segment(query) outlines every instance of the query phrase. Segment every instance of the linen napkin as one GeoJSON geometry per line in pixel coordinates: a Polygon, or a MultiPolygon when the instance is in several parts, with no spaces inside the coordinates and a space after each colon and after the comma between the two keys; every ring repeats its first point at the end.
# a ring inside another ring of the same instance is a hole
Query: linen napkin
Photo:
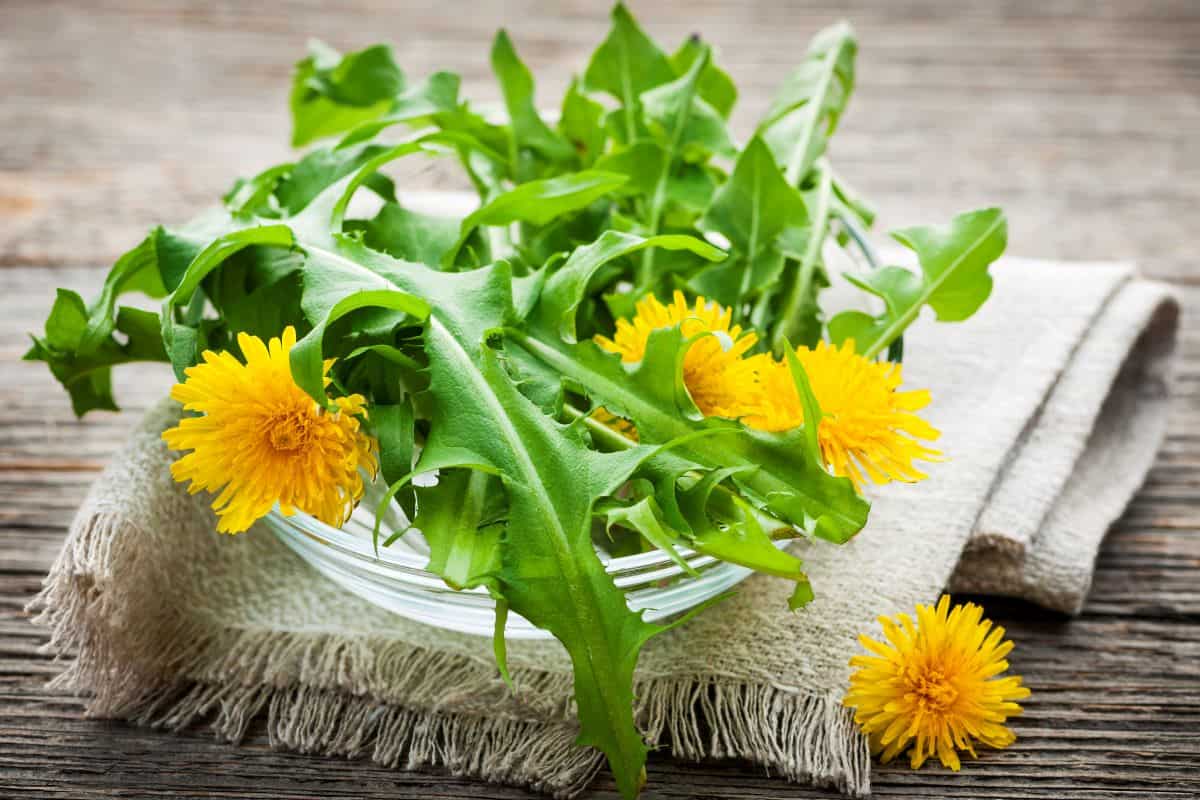
{"type": "MultiPolygon", "coordinates": [[[[787,611],[788,582],[756,576],[742,583],[736,595],[681,628],[651,640],[640,660],[636,686],[639,720],[648,740],[681,758],[734,757],[753,761],[786,778],[868,795],[871,762],[866,742],[841,703],[859,633],[878,634],[877,619],[933,600],[945,588],[1009,593],[1067,611],[1079,609],[1101,537],[1143,479],[1163,434],[1168,364],[1179,308],[1166,287],[1137,279],[1127,264],[1072,264],[1006,259],[994,268],[994,295],[977,316],[958,327],[921,321],[907,335],[905,385],[932,389],[928,419],[944,433],[939,444],[948,457],[922,484],[879,487],[868,527],[844,547],[818,542],[799,546],[818,598],[799,613],[787,611]]],[[[204,498],[190,496],[167,474],[170,457],[158,434],[178,417],[178,407],[167,401],[153,410],[92,488],[33,607],[51,631],[50,651],[74,656],[56,684],[89,695],[89,713],[173,730],[204,723],[219,737],[237,742],[255,717],[264,716],[273,745],[306,753],[359,757],[409,769],[432,767],[571,797],[584,789],[603,761],[598,752],[575,746],[569,663],[556,642],[510,642],[509,658],[517,689],[511,693],[497,675],[488,640],[427,627],[381,610],[325,581],[261,526],[237,537],[218,536],[204,498]]]]}

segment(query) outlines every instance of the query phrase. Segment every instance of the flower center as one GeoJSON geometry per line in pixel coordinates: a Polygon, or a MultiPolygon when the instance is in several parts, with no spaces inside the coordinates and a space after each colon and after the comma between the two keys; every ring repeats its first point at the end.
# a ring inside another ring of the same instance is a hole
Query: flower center
{"type": "Polygon", "coordinates": [[[928,667],[919,671],[910,672],[908,683],[910,690],[923,710],[934,712],[942,712],[951,707],[957,698],[958,691],[946,677],[942,670],[936,667],[928,667]]]}
{"type": "Polygon", "coordinates": [[[291,452],[304,448],[310,441],[312,437],[312,415],[300,410],[293,410],[273,417],[269,424],[268,436],[270,444],[276,451],[285,452],[291,452]]]}

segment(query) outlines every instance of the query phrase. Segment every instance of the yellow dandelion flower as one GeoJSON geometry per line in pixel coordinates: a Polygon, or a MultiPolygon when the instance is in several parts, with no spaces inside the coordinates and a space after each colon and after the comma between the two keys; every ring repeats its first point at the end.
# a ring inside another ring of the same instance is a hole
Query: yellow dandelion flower
{"type": "Polygon", "coordinates": [[[233,533],[244,531],[278,504],[282,513],[290,516],[297,508],[333,526],[343,524],[364,492],[363,471],[373,475],[377,468],[377,443],[361,429],[359,417],[366,415],[364,398],[359,394],[334,399],[337,411],[322,409],[295,382],[290,371],[289,352],[296,342],[296,332],[290,325],[281,336],[267,343],[243,332],[237,339],[246,363],[225,352],[204,351],[202,363],[187,369],[185,382],[174,386],[170,396],[201,416],[183,418],[177,427],[164,431],[163,438],[172,450],[191,450],[173,463],[170,469],[176,482],[190,481],[189,492],[209,491],[217,495],[213,502],[220,532],[233,533]]]}
{"type": "MultiPolygon", "coordinates": [[[[855,352],[853,341],[847,341],[839,348],[820,342],[815,349],[801,347],[795,352],[806,373],[823,416],[818,431],[822,455],[835,474],[849,477],[860,491],[866,478],[881,484],[896,480],[912,483],[927,476],[915,467],[914,460],[940,461],[940,453],[916,440],[935,440],[940,433],[914,413],[930,403],[929,391],[898,391],[902,381],[901,365],[868,360],[855,352]]],[[[742,418],[746,425],[774,432],[803,425],[803,411],[788,365],[761,354],[750,359],[757,371],[759,396],[753,412],[742,418]]]]}
{"type": "Polygon", "coordinates": [[[914,770],[935,754],[944,766],[956,771],[960,769],[959,749],[975,757],[974,741],[993,748],[1007,747],[1017,738],[1005,721],[1023,710],[1016,701],[1030,696],[1019,676],[997,677],[1009,668],[1005,658],[1014,645],[1004,639],[1004,629],[982,619],[982,608],[970,603],[950,608],[949,596],[942,596],[936,608],[919,604],[916,623],[905,613],[895,619],[880,618],[887,644],[861,635],[859,641],[872,655],[857,655],[849,663],[855,668],[844,704],[855,710],[855,721],[869,737],[871,748],[886,763],[907,748],[914,770]]]}
{"type": "Polygon", "coordinates": [[[679,326],[685,339],[704,333],[715,334],[701,337],[690,346],[684,357],[683,372],[684,383],[697,407],[706,416],[738,417],[746,410],[742,399],[753,385],[754,375],[752,366],[743,356],[757,341],[757,335],[732,323],[732,311],[702,297],[689,306],[682,292],[676,290],[671,304],[665,305],[652,295],[637,302],[635,315],[632,320],[618,319],[613,338],[598,336],[594,340],[606,351],[620,354],[624,363],[636,363],[643,359],[650,335],[653,331],[679,326]]]}

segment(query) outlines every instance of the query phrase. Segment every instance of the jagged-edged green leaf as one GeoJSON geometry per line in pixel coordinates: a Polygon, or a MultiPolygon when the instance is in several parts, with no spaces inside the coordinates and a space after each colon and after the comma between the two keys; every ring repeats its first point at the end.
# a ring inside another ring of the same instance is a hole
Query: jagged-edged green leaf
{"type": "Polygon", "coordinates": [[[231,214],[248,218],[256,216],[263,218],[280,216],[282,210],[276,200],[276,190],[279,185],[294,169],[296,165],[290,161],[266,169],[248,179],[239,178],[221,199],[231,214]]]}
{"type": "Polygon", "coordinates": [[[431,376],[426,398],[431,426],[416,470],[423,471],[468,465],[497,473],[504,481],[509,504],[498,582],[511,609],[554,634],[566,648],[574,665],[582,744],[595,746],[609,756],[623,793],[632,797],[641,783],[646,747],[634,724],[632,712],[632,676],[641,644],[659,629],[629,611],[591,545],[592,508],[597,498],[611,495],[648,454],[641,447],[621,454],[602,454],[589,448],[583,432],[555,422],[518,390],[494,351],[482,344],[494,331],[519,322],[518,308],[529,301],[517,299],[538,279],[529,278],[516,290],[508,266],[503,262],[469,272],[445,273],[395,260],[349,237],[335,235],[325,215],[352,191],[353,181],[331,190],[339,196],[315,201],[295,224],[305,234],[299,241],[308,256],[307,264],[327,273],[335,262],[344,269],[374,275],[397,289],[424,299],[431,308],[423,337],[431,376]]]}
{"type": "Polygon", "coordinates": [[[572,656],[582,744],[595,746],[608,755],[623,793],[632,797],[640,785],[646,747],[632,720],[632,674],[641,644],[658,629],[629,611],[593,549],[590,533],[591,510],[596,498],[613,493],[645,455],[639,452],[605,455],[589,449],[583,438],[553,421],[519,392],[491,349],[480,345],[490,331],[511,321],[514,315],[507,267],[503,264],[466,273],[428,273],[434,280],[414,270],[395,277],[426,283],[433,308],[426,330],[426,348],[430,362],[431,429],[417,469],[422,470],[460,464],[465,458],[491,466],[503,477],[509,502],[507,531],[501,542],[501,568],[498,575],[503,594],[513,610],[554,634],[572,656]],[[455,299],[441,304],[436,297],[448,294],[455,299]],[[476,425],[455,424],[467,418],[478,420],[476,425]]]}
{"type": "MultiPolygon", "coordinates": [[[[493,470],[503,477],[509,502],[509,524],[502,545],[500,584],[511,609],[551,632],[565,645],[576,667],[576,695],[581,725],[581,743],[598,747],[609,756],[624,792],[632,796],[639,784],[646,750],[632,718],[632,673],[640,645],[657,629],[630,612],[593,550],[590,535],[591,508],[596,498],[611,494],[646,455],[639,451],[607,456],[589,449],[583,436],[553,421],[519,392],[491,349],[481,345],[490,331],[518,321],[511,276],[505,263],[463,273],[440,273],[421,266],[401,263],[345,237],[328,241],[328,259],[345,259],[348,267],[372,273],[427,301],[432,309],[425,331],[425,348],[430,364],[430,430],[417,470],[469,465],[493,470]],[[476,425],[458,425],[464,418],[478,420],[476,425]]],[[[303,242],[311,258],[319,245],[303,242]]]]}
{"type": "Polygon", "coordinates": [[[822,30],[811,41],[803,63],[788,78],[780,89],[758,129],[784,169],[787,183],[798,186],[825,149],[846,107],[855,83],[855,62],[857,42],[854,32],[847,23],[841,22],[822,30]]]}
{"type": "Polygon", "coordinates": [[[453,589],[463,589],[493,583],[500,568],[501,542],[507,505],[499,477],[484,472],[466,469],[449,469],[441,471],[436,485],[416,488],[417,514],[412,525],[422,532],[430,548],[428,570],[440,576],[453,589]]]}
{"type": "Polygon", "coordinates": [[[371,139],[387,128],[402,124],[413,126],[435,124],[440,115],[453,115],[460,110],[458,95],[461,79],[456,73],[441,71],[432,74],[422,83],[405,91],[397,97],[386,115],[357,125],[338,142],[335,149],[344,149],[371,139]]]}
{"type": "MultiPolygon", "coordinates": [[[[164,296],[167,292],[158,264],[158,238],[166,232],[160,227],[151,232],[139,245],[121,256],[107,275],[100,295],[87,312],[85,326],[77,340],[72,342],[70,349],[88,352],[101,344],[111,334],[114,324],[113,313],[117,299],[124,293],[137,291],[155,298],[164,296]]],[[[64,327],[75,328],[75,303],[69,302],[61,307],[61,313],[71,320],[64,327]]],[[[59,325],[54,310],[47,322],[47,334],[50,338],[50,330],[59,325]]],[[[59,309],[64,296],[60,293],[54,309],[59,309]]]]}
{"type": "Polygon", "coordinates": [[[431,309],[426,301],[407,292],[397,289],[394,284],[375,274],[346,267],[343,260],[314,255],[306,265],[303,278],[304,288],[301,303],[305,316],[313,325],[312,330],[294,346],[290,354],[291,370],[296,383],[318,402],[324,403],[326,396],[323,378],[324,349],[323,341],[326,328],[345,315],[364,308],[379,308],[397,312],[396,325],[409,320],[423,320],[431,309]]]}
{"type": "Polygon", "coordinates": [[[719,260],[724,254],[721,250],[695,237],[680,235],[666,235],[646,238],[610,230],[605,232],[593,243],[577,248],[562,266],[548,279],[537,308],[539,312],[565,341],[574,342],[576,334],[576,314],[580,304],[584,300],[589,284],[599,269],[614,260],[651,247],[673,250],[686,250],[708,260],[719,260]]]}
{"type": "MultiPolygon", "coordinates": [[[[456,446],[481,450],[505,474],[509,505],[509,524],[502,544],[500,580],[511,609],[554,634],[571,655],[575,678],[575,694],[581,728],[579,743],[596,747],[607,754],[623,794],[633,796],[640,787],[647,749],[632,716],[632,676],[640,647],[657,629],[626,608],[624,596],[613,584],[594,551],[590,533],[591,507],[596,497],[611,494],[630,473],[636,461],[627,454],[603,455],[588,449],[518,394],[493,358],[485,355],[481,366],[473,369],[461,362],[451,375],[439,375],[437,364],[454,365],[434,356],[434,380],[431,389],[448,403],[436,411],[435,421],[466,413],[482,414],[487,423],[474,434],[460,426],[443,434],[456,446]]],[[[426,451],[435,453],[445,444],[435,423],[426,451]]],[[[444,333],[432,324],[430,345],[437,351],[444,333]]]]}
{"type": "MultiPolygon", "coordinates": [[[[353,173],[387,149],[375,144],[356,148],[338,149],[323,148],[312,151],[293,165],[277,179],[273,191],[279,207],[284,215],[294,215],[300,212],[312,199],[344,177],[353,173]]],[[[371,174],[366,184],[386,201],[395,201],[395,191],[393,182],[384,175],[371,174]]]]}
{"type": "Polygon", "coordinates": [[[284,225],[275,224],[238,229],[216,238],[195,256],[189,264],[175,289],[165,298],[161,322],[162,340],[178,379],[183,381],[185,369],[198,361],[208,341],[201,330],[199,313],[203,308],[203,294],[196,292],[202,281],[229,258],[248,247],[255,246],[290,248],[296,244],[291,229],[284,225]],[[175,308],[189,305],[188,319],[181,321],[176,319],[175,308]]]}
{"type": "MultiPolygon", "coordinates": [[[[639,94],[675,79],[675,72],[668,58],[640,27],[623,4],[619,3],[611,10],[612,25],[606,38],[592,55],[583,77],[584,86],[591,92],[605,92],[618,100],[625,109],[637,109],[639,94]]],[[[633,115],[627,115],[624,123],[626,130],[633,132],[633,115]]],[[[627,140],[631,141],[637,137],[630,135],[627,140]]]]}
{"type": "Polygon", "coordinates": [[[599,103],[587,97],[582,90],[577,79],[573,78],[563,98],[558,128],[563,137],[569,142],[582,163],[586,166],[591,164],[603,153],[606,136],[603,120],[604,116],[604,107],[599,103]]]}
{"type": "Polygon", "coordinates": [[[802,229],[809,225],[807,209],[799,192],[785,182],[767,146],[756,136],[742,149],[729,180],[717,191],[701,223],[706,229],[721,233],[731,242],[733,249],[730,259],[709,269],[710,294],[716,294],[724,304],[739,308],[744,301],[772,289],[782,270],[783,260],[778,244],[779,237],[788,228],[802,229]]]}
{"type": "Polygon", "coordinates": [[[808,221],[807,211],[800,193],[784,181],[769,150],[760,138],[755,136],[747,144],[739,156],[729,179],[717,192],[703,220],[703,225],[726,236],[737,251],[752,257],[774,242],[787,227],[804,227],[808,221]]]}
{"type": "Polygon", "coordinates": [[[700,82],[711,62],[709,49],[705,48],[692,62],[688,70],[677,79],[644,92],[640,97],[643,113],[651,133],[673,156],[677,155],[690,161],[701,160],[713,154],[729,154],[734,151],[722,116],[700,97],[700,82]]]}
{"type": "MultiPolygon", "coordinates": [[[[35,345],[27,358],[48,361],[54,374],[66,376],[76,412],[80,415],[93,408],[116,409],[111,396],[109,371],[101,366],[106,363],[122,363],[126,360],[160,360],[156,357],[131,359],[130,354],[146,354],[148,343],[139,341],[131,348],[114,347],[113,332],[119,325],[115,302],[123,295],[136,292],[152,298],[160,298],[177,285],[190,262],[199,251],[208,219],[201,219],[195,226],[198,238],[157,227],[137,246],[120,257],[110,270],[98,298],[84,310],[82,325],[79,316],[83,301],[75,292],[60,292],[45,323],[46,339],[34,337],[35,345]]],[[[128,326],[141,319],[131,308],[124,319],[128,326]]]]}
{"type": "MultiPolygon", "coordinates": [[[[663,149],[661,164],[648,195],[645,230],[649,236],[659,234],[668,202],[668,188],[675,163],[682,157],[686,146],[695,145],[710,152],[722,145],[716,140],[720,138],[714,131],[724,134],[723,121],[697,97],[698,80],[709,64],[709,51],[705,49],[682,77],[645,92],[641,98],[659,144],[663,149]],[[716,121],[716,129],[705,122],[704,118],[716,121]]],[[[656,250],[648,249],[644,253],[635,278],[635,290],[640,293],[654,290],[661,276],[655,268],[656,250]]]]}
{"type": "Polygon", "coordinates": [[[558,217],[581,209],[607,194],[625,182],[625,176],[593,170],[588,170],[524,183],[498,196],[469,215],[461,224],[458,243],[443,257],[443,264],[448,265],[472,231],[481,225],[501,226],[520,221],[543,225],[558,217]]]}
{"type": "MultiPolygon", "coordinates": [[[[709,206],[717,189],[717,181],[712,170],[705,165],[678,162],[667,171],[663,211],[663,221],[669,228],[675,216],[684,219],[674,227],[688,227],[709,206]]],[[[659,143],[645,140],[601,157],[594,166],[598,169],[627,176],[627,182],[615,190],[616,195],[641,196],[648,200],[652,198],[666,167],[667,153],[659,143]]]]}
{"type": "Polygon", "coordinates": [[[457,241],[461,225],[461,219],[431,215],[407,209],[396,203],[386,203],[374,217],[363,225],[364,241],[372,248],[387,253],[400,260],[420,263],[436,267],[457,241]]]}
{"type": "Polygon", "coordinates": [[[646,496],[632,502],[611,501],[599,507],[599,512],[610,529],[614,526],[622,526],[639,534],[655,547],[666,553],[674,563],[689,575],[698,576],[696,570],[682,557],[677,548],[685,545],[678,534],[672,531],[664,522],[656,500],[653,496],[646,496]]]}
{"type": "Polygon", "coordinates": [[[717,491],[723,482],[736,475],[749,473],[748,467],[735,467],[710,471],[694,484],[679,494],[678,505],[688,521],[691,532],[690,544],[699,552],[767,574],[795,581],[798,593],[811,595],[812,591],[800,560],[780,547],[763,527],[745,501],[739,501],[735,492],[717,491]]]}
{"type": "Polygon", "coordinates": [[[33,346],[24,356],[24,360],[37,360],[46,362],[51,372],[69,394],[74,412],[79,418],[91,410],[119,410],[112,394],[111,367],[135,361],[167,361],[162,343],[158,314],[124,306],[118,310],[105,338],[97,340],[89,331],[89,316],[81,297],[73,291],[60,288],[48,319],[43,338],[33,337],[33,346]],[[112,335],[114,330],[122,335],[124,342],[118,342],[112,335]]]}
{"type": "Polygon", "coordinates": [[[987,268],[1004,252],[1007,241],[1007,223],[1004,213],[996,207],[956,215],[947,226],[921,226],[892,231],[893,238],[916,253],[926,284],[920,296],[935,312],[939,320],[951,322],[967,319],[976,312],[990,294],[993,282],[987,268]]]}
{"type": "Polygon", "coordinates": [[[415,417],[411,397],[394,403],[376,403],[370,408],[369,422],[379,442],[380,470],[383,479],[390,484],[400,480],[411,472],[415,453],[415,417]]]}
{"type": "Polygon", "coordinates": [[[1003,253],[1007,242],[1007,223],[1003,212],[995,207],[957,215],[948,225],[905,228],[891,233],[895,239],[916,253],[921,269],[920,274],[898,267],[888,267],[848,278],[865,290],[877,295],[884,301],[885,309],[877,318],[863,312],[842,312],[830,322],[831,337],[837,342],[854,339],[859,352],[871,358],[881,352],[916,319],[922,307],[927,304],[934,310],[939,320],[951,322],[964,320],[974,314],[990,294],[993,282],[987,269],[1003,253]]]}
{"type": "Polygon", "coordinates": [[[510,120],[513,142],[517,148],[529,148],[550,161],[569,161],[573,155],[572,148],[547,125],[538,112],[535,100],[533,76],[518,56],[506,31],[500,29],[494,40],[491,53],[491,65],[500,85],[510,120]]]}
{"type": "MultiPolygon", "coordinates": [[[[737,99],[738,91],[730,76],[711,61],[699,78],[698,96],[712,107],[724,120],[728,118],[737,99]]],[[[697,34],[687,38],[669,59],[677,75],[683,76],[689,69],[697,58],[701,57],[706,47],[697,34]]]]}
{"type": "Polygon", "coordinates": [[[309,56],[296,64],[290,101],[292,116],[292,145],[298,147],[320,138],[342,133],[388,112],[393,99],[404,90],[404,77],[388,46],[376,45],[344,56],[320,41],[312,41],[309,56]]]}

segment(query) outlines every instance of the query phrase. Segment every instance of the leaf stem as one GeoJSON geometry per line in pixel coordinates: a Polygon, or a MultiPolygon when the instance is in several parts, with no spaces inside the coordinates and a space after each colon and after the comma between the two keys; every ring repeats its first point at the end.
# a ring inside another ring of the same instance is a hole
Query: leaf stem
{"type": "MultiPolygon", "coordinates": [[[[862,257],[866,262],[868,269],[877,270],[882,267],[873,249],[867,240],[865,234],[859,229],[855,212],[838,198],[835,190],[833,215],[838,221],[845,232],[857,245],[862,257]]],[[[887,360],[896,363],[903,362],[904,340],[902,335],[898,335],[888,346],[887,360]]]]}
{"type": "Polygon", "coordinates": [[[636,127],[633,115],[636,105],[637,97],[632,86],[630,56],[624,39],[617,39],[617,46],[620,52],[621,68],[621,76],[625,123],[627,138],[626,146],[632,146],[636,135],[636,127]]]}
{"type": "MultiPolygon", "coordinates": [[[[754,172],[752,197],[751,226],[749,233],[745,267],[743,271],[737,306],[733,309],[735,318],[741,321],[744,305],[743,299],[750,292],[754,260],[760,249],[759,239],[760,233],[761,212],[760,205],[761,201],[760,192],[762,177],[760,171],[756,168],[754,172]]],[[[766,297],[768,293],[764,292],[762,297],[766,297]]]]}
{"type": "Polygon", "coordinates": [[[490,261],[496,261],[505,259],[516,252],[514,232],[512,227],[520,223],[513,223],[508,226],[487,226],[486,231],[490,253],[490,261]]]}
{"type": "Polygon", "coordinates": [[[863,357],[869,360],[873,359],[911,324],[916,318],[924,302],[914,305],[889,324],[880,334],[862,353],[863,357]]]}
{"type": "Polygon", "coordinates": [[[914,321],[926,303],[937,291],[944,282],[954,275],[959,266],[978,248],[982,246],[995,231],[1005,223],[1004,216],[1000,216],[932,280],[925,283],[921,293],[916,302],[894,319],[862,353],[865,359],[873,359],[914,321]]]}
{"type": "MultiPolygon", "coordinates": [[[[654,193],[651,198],[647,228],[647,236],[653,236],[657,235],[661,220],[665,195],[666,184],[669,179],[670,168],[673,157],[673,148],[666,153],[662,170],[656,183],[654,193]]],[[[652,281],[655,256],[655,248],[649,248],[644,251],[637,279],[637,285],[639,289],[648,289],[652,281]]]]}
{"type": "Polygon", "coordinates": [[[615,449],[624,450],[632,449],[636,443],[593,417],[569,404],[563,404],[563,411],[574,420],[582,420],[594,437],[602,440],[608,445],[615,449]]]}
{"type": "Polygon", "coordinates": [[[816,91],[808,102],[809,106],[816,105],[809,124],[805,126],[791,153],[785,173],[785,179],[791,186],[797,186],[804,177],[805,157],[810,147],[814,133],[821,120],[840,47],[835,47],[830,49],[822,63],[822,75],[816,91]]]}
{"type": "MultiPolygon", "coordinates": [[[[709,53],[707,48],[696,61],[685,77],[683,97],[678,112],[674,118],[668,145],[664,153],[663,164],[651,198],[646,236],[652,237],[658,234],[665,203],[667,185],[684,130],[689,119],[696,92],[699,76],[708,65],[709,53]]],[[[655,256],[655,248],[649,248],[644,251],[636,283],[638,289],[645,290],[651,288],[655,256]]]]}
{"type": "Polygon", "coordinates": [[[783,351],[794,332],[794,327],[804,303],[810,297],[817,262],[828,230],[830,213],[832,181],[830,170],[822,168],[820,172],[815,213],[809,238],[796,277],[791,286],[772,337],[772,348],[777,354],[783,351]]]}

